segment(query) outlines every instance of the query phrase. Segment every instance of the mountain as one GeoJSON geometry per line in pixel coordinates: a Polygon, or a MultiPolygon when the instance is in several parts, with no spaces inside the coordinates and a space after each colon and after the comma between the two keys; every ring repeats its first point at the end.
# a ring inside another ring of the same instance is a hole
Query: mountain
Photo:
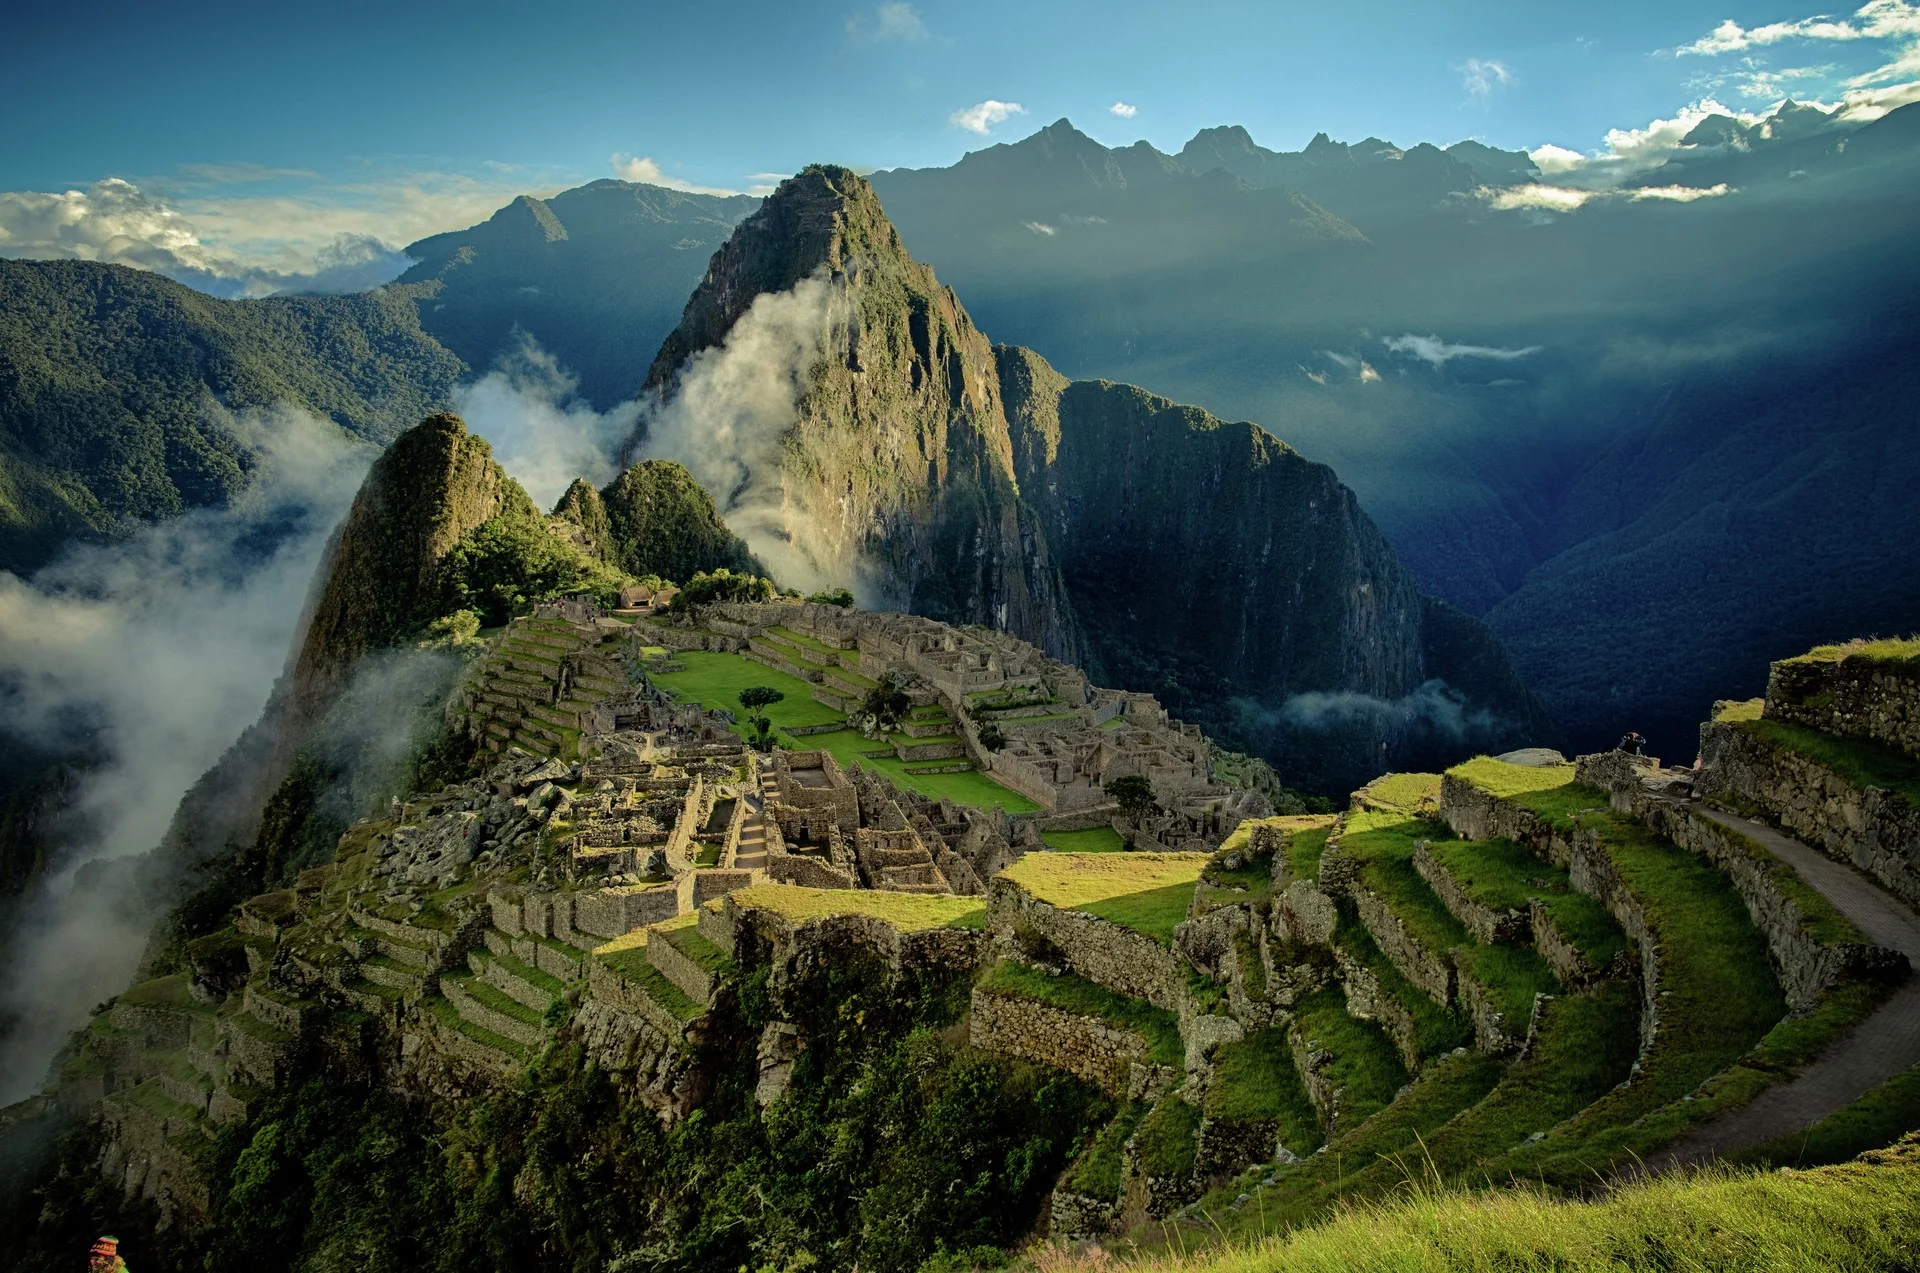
{"type": "Polygon", "coordinates": [[[417,262],[397,282],[416,299],[421,327],[478,371],[519,350],[527,337],[550,351],[560,351],[583,396],[602,410],[636,394],[644,366],[635,366],[634,349],[653,349],[673,327],[688,294],[698,283],[706,260],[739,221],[759,205],[758,197],[691,194],[646,184],[602,180],[543,199],[523,195],[478,226],[417,241],[405,250],[417,262]]]}
{"type": "Polygon", "coordinates": [[[582,545],[593,554],[635,577],[655,576],[682,584],[698,573],[721,569],[758,574],[765,573],[746,546],[720,519],[711,496],[679,463],[650,459],[628,467],[602,491],[580,478],[572,483],[554,510],[555,517],[580,527],[582,545]]]}
{"type": "Polygon", "coordinates": [[[231,414],[286,403],[377,443],[387,442],[407,423],[448,402],[463,364],[422,330],[412,303],[388,291],[352,296],[218,300],[142,270],[87,262],[0,260],[0,570],[30,573],[74,537],[113,537],[135,523],[227,501],[246,484],[252,459],[230,425],[231,414]]]}
{"type": "Polygon", "coordinates": [[[1405,149],[1372,139],[1346,147],[1321,138],[1295,155],[1265,150],[1238,128],[1203,130],[1175,157],[1188,175],[1150,184],[1089,179],[1119,169],[1135,147],[1105,148],[1058,122],[1028,139],[979,151],[949,168],[874,173],[871,180],[910,251],[934,265],[996,337],[1038,350],[1066,376],[1142,383],[1222,417],[1256,419],[1342,475],[1424,591],[1490,622],[1522,661],[1525,676],[1582,748],[1608,743],[1630,724],[1654,725],[1657,748],[1691,753],[1691,721],[1768,659],[1846,631],[1906,631],[1920,625],[1920,572],[1898,561],[1840,581],[1834,563],[1872,558],[1909,523],[1886,469],[1904,475],[1910,425],[1896,355],[1920,265],[1910,230],[1920,206],[1920,109],[1907,107],[1860,126],[1790,103],[1757,124],[1706,121],[1671,159],[1600,195],[1574,190],[1556,206],[1525,187],[1553,182],[1526,156],[1473,143],[1405,149]],[[1752,587],[1693,587],[1677,563],[1717,561],[1715,509],[1803,509],[1789,534],[1777,517],[1741,543],[1752,587]],[[1629,544],[1638,566],[1593,572],[1629,544]],[[1779,409],[1787,402],[1820,403],[1807,418],[1779,409]],[[1831,630],[1802,632],[1812,612],[1831,630]]]}
{"type": "MultiPolygon", "coordinates": [[[[1310,462],[1254,424],[1232,424],[1122,384],[1071,383],[1030,350],[990,346],[952,292],[907,254],[867,182],[840,168],[812,168],[782,186],[718,253],[648,377],[673,420],[677,402],[706,403],[732,349],[763,351],[770,315],[813,306],[819,336],[792,370],[800,391],[790,419],[767,421],[764,449],[740,442],[720,469],[721,511],[786,580],[857,580],[881,606],[1008,630],[1123,686],[1155,692],[1184,716],[1229,739],[1286,759],[1286,780],[1337,791],[1360,770],[1429,749],[1542,737],[1550,728],[1512,672],[1479,682],[1495,694],[1459,705],[1440,687],[1459,664],[1506,659],[1485,627],[1461,615],[1444,649],[1427,641],[1428,607],[1383,538],[1328,467],[1310,462]]],[[[702,417],[690,427],[654,430],[635,444],[648,454],[693,457],[712,425],[702,417]]]]}

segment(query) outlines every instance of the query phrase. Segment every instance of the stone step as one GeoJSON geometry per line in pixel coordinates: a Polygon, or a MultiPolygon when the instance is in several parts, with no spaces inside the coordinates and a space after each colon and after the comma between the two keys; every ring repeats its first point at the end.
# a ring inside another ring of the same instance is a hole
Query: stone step
{"type": "Polygon", "coordinates": [[[441,993],[463,1019],[489,1032],[529,1048],[538,1047],[545,1032],[538,1013],[471,975],[454,973],[443,976],[440,982],[441,993]]]}
{"type": "Polygon", "coordinates": [[[374,984],[404,992],[419,992],[425,988],[427,974],[424,966],[404,963],[388,955],[378,954],[360,962],[359,969],[362,978],[374,984]]]}
{"type": "Polygon", "coordinates": [[[556,978],[520,961],[509,954],[504,956],[476,951],[469,953],[469,966],[478,977],[521,1004],[543,1015],[564,991],[564,985],[556,978]]]}
{"type": "Polygon", "coordinates": [[[647,958],[653,967],[703,1009],[711,1004],[713,992],[720,978],[720,968],[727,959],[726,953],[702,934],[695,925],[650,932],[647,944],[647,958]]]}

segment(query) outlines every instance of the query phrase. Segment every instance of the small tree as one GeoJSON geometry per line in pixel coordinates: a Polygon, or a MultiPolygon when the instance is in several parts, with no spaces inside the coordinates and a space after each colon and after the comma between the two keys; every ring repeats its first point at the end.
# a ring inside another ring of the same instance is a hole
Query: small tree
{"type": "Polygon", "coordinates": [[[784,700],[784,693],[772,687],[764,686],[752,686],[739,691],[738,701],[747,712],[756,734],[755,743],[759,750],[768,750],[770,742],[771,722],[762,709],[784,700]]]}
{"type": "Polygon", "coordinates": [[[1124,816],[1137,826],[1147,817],[1160,811],[1150,779],[1141,774],[1126,774],[1103,783],[1103,791],[1118,803],[1124,816]]]}
{"type": "Polygon", "coordinates": [[[978,733],[979,742],[986,750],[996,752],[1006,746],[1007,738],[996,722],[988,721],[980,726],[978,733]]]}
{"type": "Polygon", "coordinates": [[[817,592],[806,598],[809,603],[835,606],[844,609],[851,609],[856,601],[850,590],[843,587],[817,592]]]}
{"type": "Polygon", "coordinates": [[[911,700],[895,674],[888,674],[865,695],[858,709],[849,714],[849,721],[867,737],[873,738],[896,729],[911,707],[911,700]]]}

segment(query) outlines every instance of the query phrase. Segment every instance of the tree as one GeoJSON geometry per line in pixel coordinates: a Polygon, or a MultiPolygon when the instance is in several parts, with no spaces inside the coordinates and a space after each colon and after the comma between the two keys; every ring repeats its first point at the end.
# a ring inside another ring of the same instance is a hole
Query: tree
{"type": "Polygon", "coordinates": [[[1139,774],[1126,774],[1103,783],[1103,791],[1118,803],[1124,816],[1137,825],[1147,816],[1160,811],[1150,778],[1139,774]]]}
{"type": "Polygon", "coordinates": [[[809,603],[835,606],[845,609],[851,609],[855,603],[854,595],[846,588],[842,587],[817,592],[805,598],[809,603]]]}
{"type": "Polygon", "coordinates": [[[889,673],[867,692],[857,710],[849,714],[849,722],[870,738],[895,730],[911,708],[911,700],[896,675],[889,673]]]}
{"type": "Polygon", "coordinates": [[[979,741],[982,747],[989,751],[998,751],[1006,745],[1007,739],[1000,727],[995,722],[989,721],[980,726],[978,734],[979,741]]]}
{"type": "Polygon", "coordinates": [[[710,573],[697,573],[674,597],[669,606],[670,611],[680,613],[706,605],[730,602],[769,602],[776,594],[771,580],[748,573],[738,573],[720,568],[710,573]]]}
{"type": "Polygon", "coordinates": [[[771,722],[762,709],[784,700],[785,694],[781,691],[769,686],[751,686],[740,691],[737,697],[740,704],[746,710],[755,729],[755,745],[762,751],[768,750],[770,744],[771,722]]]}

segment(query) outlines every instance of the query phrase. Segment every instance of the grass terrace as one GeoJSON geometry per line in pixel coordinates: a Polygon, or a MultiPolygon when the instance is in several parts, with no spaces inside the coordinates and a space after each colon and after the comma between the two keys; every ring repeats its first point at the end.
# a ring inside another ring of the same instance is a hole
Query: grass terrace
{"type": "Polygon", "coordinates": [[[1120,996],[1093,982],[1070,972],[1053,977],[1016,962],[1004,961],[995,965],[977,984],[985,991],[1031,1000],[1079,1016],[1098,1018],[1118,1027],[1138,1033],[1148,1041],[1150,1058],[1160,1064],[1179,1068],[1184,1062],[1184,1049],[1175,1015],[1141,1001],[1120,996]]]}
{"type": "Polygon", "coordinates": [[[843,652],[816,639],[781,625],[775,625],[767,629],[767,633],[784,641],[825,657],[813,662],[833,664],[843,652]]]}
{"type": "Polygon", "coordinates": [[[617,938],[595,949],[591,957],[599,960],[623,979],[638,986],[657,1004],[683,1024],[700,1015],[701,1007],[654,967],[647,957],[647,946],[650,940],[649,929],[640,929],[617,938]]]}
{"type": "Polygon", "coordinates": [[[1909,805],[1920,808],[1920,763],[1898,751],[1861,740],[1841,737],[1783,720],[1722,715],[1717,719],[1730,722],[1770,746],[1791,751],[1825,767],[1854,786],[1885,788],[1909,805]]]}
{"type": "Polygon", "coordinates": [[[1068,1189],[1085,1195],[1111,1201],[1120,1197],[1124,1147],[1149,1108],[1143,1103],[1132,1103],[1122,1108],[1075,1163],[1068,1178],[1068,1189]]]}
{"type": "Polygon", "coordinates": [[[1164,945],[1170,945],[1174,927],[1187,918],[1200,874],[1211,855],[1198,853],[1054,854],[1029,853],[999,874],[1036,899],[1058,908],[1079,911],[1140,931],[1164,945]]]}
{"type": "Polygon", "coordinates": [[[1245,1123],[1279,1123],[1281,1144],[1302,1158],[1316,1150],[1323,1141],[1322,1131],[1291,1056],[1284,1027],[1275,1026],[1255,1031],[1242,1040],[1220,1047],[1214,1055],[1214,1070],[1202,1108],[1208,1118],[1245,1123]]]}
{"type": "Polygon", "coordinates": [[[1423,1060],[1441,1055],[1473,1041],[1473,1028],[1461,1013],[1441,1006],[1406,978],[1378,946],[1365,926],[1354,917],[1350,905],[1343,907],[1334,941],[1379,981],[1382,990],[1406,1010],[1414,1022],[1414,1048],[1423,1060]]]}
{"type": "Polygon", "coordinates": [[[1472,941],[1471,935],[1413,868],[1413,852],[1416,841],[1441,839],[1451,834],[1444,825],[1396,811],[1365,810],[1348,815],[1340,843],[1341,851],[1360,861],[1359,883],[1385,899],[1413,937],[1430,953],[1437,955],[1472,941]]]}
{"type": "Polygon", "coordinates": [[[1202,1114],[1198,1108],[1176,1095],[1168,1094],[1157,1102],[1142,1122],[1134,1140],[1135,1151],[1142,1170],[1149,1176],[1186,1177],[1193,1169],[1196,1157],[1197,1135],[1202,1114]]]}
{"type": "Polygon", "coordinates": [[[1551,825],[1564,829],[1570,828],[1575,814],[1608,807],[1608,796],[1596,789],[1578,784],[1574,781],[1575,766],[1526,766],[1509,764],[1483,755],[1450,769],[1448,775],[1470,784],[1493,796],[1537,813],[1551,825]]]}
{"type": "Polygon", "coordinates": [[[1365,789],[1365,803],[1379,808],[1414,813],[1428,812],[1437,802],[1440,790],[1440,775],[1426,773],[1393,773],[1376,780],[1365,789]]]}
{"type": "Polygon", "coordinates": [[[1628,943],[1624,932],[1594,897],[1573,890],[1567,872],[1536,857],[1524,847],[1504,838],[1487,841],[1435,840],[1429,850],[1473,901],[1493,909],[1526,908],[1530,899],[1540,899],[1555,925],[1592,968],[1605,968],[1628,943]]]}
{"type": "Polygon", "coordinates": [[[1344,1093],[1346,1125],[1350,1128],[1390,1105],[1409,1077],[1397,1050],[1378,1025],[1355,1018],[1348,1013],[1344,993],[1334,985],[1305,998],[1296,1005],[1295,1020],[1311,1048],[1325,1048],[1333,1056],[1325,1072],[1331,1084],[1344,1093]]]}
{"type": "Polygon", "coordinates": [[[1878,664],[1901,666],[1920,670],[1920,635],[1903,639],[1861,639],[1841,644],[1818,646],[1804,654],[1781,661],[1791,663],[1834,663],[1857,659],[1878,664]]]}
{"type": "Polygon", "coordinates": [[[1073,831],[1042,831],[1042,840],[1051,848],[1058,852],[1069,853],[1108,853],[1125,851],[1125,843],[1121,834],[1108,825],[1088,829],[1073,831]]]}
{"type": "Polygon", "coordinates": [[[729,895],[739,907],[770,911],[795,924],[836,915],[859,915],[881,920],[907,933],[942,928],[979,928],[984,924],[985,902],[978,898],[939,894],[914,894],[862,889],[818,889],[770,882],[738,890],[729,895]]]}

